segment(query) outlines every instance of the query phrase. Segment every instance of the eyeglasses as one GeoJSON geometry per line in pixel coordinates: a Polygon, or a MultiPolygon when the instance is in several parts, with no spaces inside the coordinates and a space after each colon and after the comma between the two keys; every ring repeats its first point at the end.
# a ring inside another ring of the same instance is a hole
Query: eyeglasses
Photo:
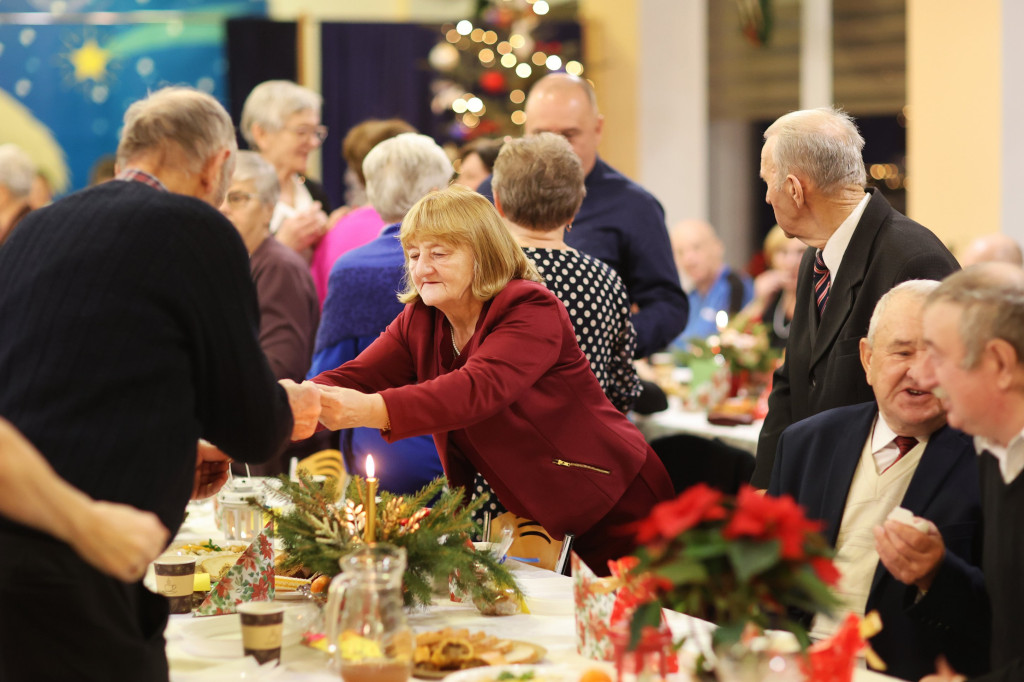
{"type": "Polygon", "coordinates": [[[239,191],[230,191],[226,196],[226,203],[232,208],[239,208],[244,206],[251,200],[257,197],[258,195],[254,193],[239,191]]]}
{"type": "Polygon", "coordinates": [[[324,125],[317,126],[304,126],[293,128],[286,128],[284,129],[301,138],[315,137],[321,144],[325,140],[328,134],[328,128],[324,125]]]}

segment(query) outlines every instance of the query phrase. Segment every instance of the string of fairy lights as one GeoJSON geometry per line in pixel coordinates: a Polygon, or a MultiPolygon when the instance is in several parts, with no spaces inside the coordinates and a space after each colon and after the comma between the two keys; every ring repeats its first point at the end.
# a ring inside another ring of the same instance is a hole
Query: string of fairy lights
{"type": "Polygon", "coordinates": [[[523,106],[530,83],[548,73],[563,72],[579,76],[585,71],[583,65],[562,42],[555,40],[544,42],[536,39],[535,32],[542,18],[552,10],[547,0],[499,0],[491,12],[442,27],[444,39],[431,50],[429,61],[436,70],[451,79],[433,105],[436,114],[449,109],[456,121],[471,132],[487,118],[491,119],[490,130],[479,132],[483,134],[501,131],[503,121],[495,119],[507,119],[515,126],[522,126],[527,119],[523,106]]]}

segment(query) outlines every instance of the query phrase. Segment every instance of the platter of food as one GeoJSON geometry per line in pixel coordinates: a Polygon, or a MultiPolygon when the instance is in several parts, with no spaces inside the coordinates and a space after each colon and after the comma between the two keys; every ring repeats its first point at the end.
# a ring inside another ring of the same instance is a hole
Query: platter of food
{"type": "Polygon", "coordinates": [[[417,634],[413,673],[415,677],[426,679],[441,679],[454,672],[477,668],[535,663],[543,659],[547,652],[543,647],[529,642],[503,639],[483,632],[470,632],[465,629],[446,628],[441,630],[417,634]]]}

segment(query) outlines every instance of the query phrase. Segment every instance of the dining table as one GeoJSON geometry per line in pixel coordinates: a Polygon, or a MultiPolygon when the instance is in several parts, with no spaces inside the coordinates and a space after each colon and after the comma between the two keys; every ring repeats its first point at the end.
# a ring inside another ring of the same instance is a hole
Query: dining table
{"type": "MultiPolygon", "coordinates": [[[[615,678],[610,664],[591,661],[577,653],[573,578],[510,559],[508,563],[525,598],[526,607],[531,611],[508,616],[484,616],[472,604],[452,601],[447,595],[438,595],[429,608],[408,609],[407,616],[410,627],[418,633],[447,628],[464,628],[472,632],[480,631],[503,639],[523,641],[539,645],[547,651],[541,662],[577,667],[581,672],[589,667],[602,667],[615,678]]],[[[330,670],[328,655],[323,651],[298,642],[283,647],[279,664],[259,667],[254,659],[237,656],[227,658],[198,655],[185,636],[196,621],[226,616],[210,616],[199,618],[185,614],[171,616],[165,631],[167,656],[172,682],[198,682],[230,680],[282,680],[294,682],[326,682],[339,680],[339,674],[330,670]]],[[[212,502],[189,504],[189,514],[171,547],[181,543],[208,540],[227,541],[214,522],[212,502]]],[[[687,649],[709,641],[714,625],[680,613],[665,610],[666,620],[676,638],[687,634],[689,638],[680,655],[685,657],[687,649]]],[[[856,682],[882,682],[895,679],[859,667],[852,678],[856,682]]],[[[284,602],[288,609],[304,609],[303,615],[316,614],[317,605],[311,600],[284,602]]],[[[669,675],[671,681],[686,682],[688,674],[669,675]]]]}
{"type": "Polygon", "coordinates": [[[756,454],[758,440],[763,420],[756,420],[748,424],[725,425],[709,422],[707,411],[686,409],[681,399],[677,396],[669,396],[668,409],[648,415],[635,415],[634,422],[649,442],[659,438],[679,434],[685,434],[720,440],[728,445],[756,454]]]}

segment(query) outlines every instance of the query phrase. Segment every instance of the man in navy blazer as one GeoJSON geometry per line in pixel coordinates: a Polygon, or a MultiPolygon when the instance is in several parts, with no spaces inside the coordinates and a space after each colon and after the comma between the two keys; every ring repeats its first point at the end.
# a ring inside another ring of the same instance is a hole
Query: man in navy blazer
{"type": "MultiPolygon", "coordinates": [[[[831,409],[790,426],[781,436],[768,491],[772,495],[790,494],[805,508],[809,517],[824,520],[826,537],[837,550],[836,564],[843,575],[838,587],[844,610],[862,613],[878,610],[883,623],[883,630],[870,641],[873,648],[887,664],[887,673],[915,681],[933,670],[937,656],[945,655],[959,671],[980,672],[987,668],[989,613],[980,568],[981,512],[976,458],[970,437],[948,426],[938,397],[921,388],[925,357],[921,312],[924,299],[939,283],[916,279],[900,284],[880,299],[869,324],[868,337],[861,341],[860,358],[877,401],[831,409]],[[886,517],[898,505],[912,512],[917,527],[886,517]]],[[[828,620],[818,617],[811,634],[828,634],[828,620]]]]}

